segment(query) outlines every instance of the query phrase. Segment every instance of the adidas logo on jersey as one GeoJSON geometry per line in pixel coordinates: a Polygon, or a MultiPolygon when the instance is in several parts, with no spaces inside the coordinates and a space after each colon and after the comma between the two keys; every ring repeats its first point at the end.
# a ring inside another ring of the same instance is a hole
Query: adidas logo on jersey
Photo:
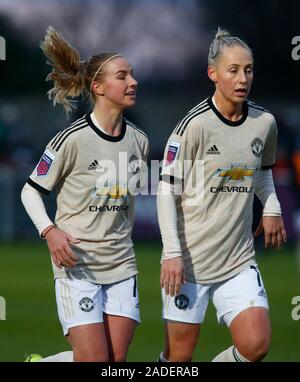
{"type": "Polygon", "coordinates": [[[214,145],[205,153],[208,155],[220,155],[220,151],[218,149],[216,145],[214,145]]]}
{"type": "Polygon", "coordinates": [[[89,165],[88,170],[94,170],[94,171],[101,168],[101,166],[97,160],[95,160],[89,165]]]}
{"type": "Polygon", "coordinates": [[[266,293],[264,289],[260,289],[262,290],[258,293],[258,296],[264,297],[268,297],[266,295],[266,293]]]}

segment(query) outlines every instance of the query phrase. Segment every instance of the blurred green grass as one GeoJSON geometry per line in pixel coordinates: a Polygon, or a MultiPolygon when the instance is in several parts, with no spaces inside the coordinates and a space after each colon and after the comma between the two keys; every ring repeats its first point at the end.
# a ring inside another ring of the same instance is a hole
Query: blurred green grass
{"type": "MultiPolygon", "coordinates": [[[[0,361],[23,361],[25,354],[36,352],[45,356],[69,349],[69,345],[63,336],[60,324],[57,317],[52,273],[49,256],[45,242],[35,241],[31,242],[0,243],[1,268],[0,275],[0,295],[6,299],[6,321],[0,321],[0,361]]],[[[300,295],[299,275],[297,267],[296,255],[292,249],[286,249],[279,252],[268,251],[263,254],[258,254],[257,258],[268,294],[270,307],[273,333],[271,348],[265,361],[300,361],[299,339],[300,335],[300,321],[293,321],[291,317],[292,306],[291,301],[293,296],[300,295]]],[[[129,361],[155,361],[163,347],[163,323],[161,317],[161,306],[159,282],[160,243],[139,243],[135,246],[139,269],[139,287],[141,307],[142,323],[137,329],[135,337],[131,345],[128,358],[129,361]]],[[[210,304],[202,330],[199,343],[194,356],[194,361],[209,361],[217,354],[231,344],[230,337],[227,328],[217,324],[213,306],[210,304]]]]}

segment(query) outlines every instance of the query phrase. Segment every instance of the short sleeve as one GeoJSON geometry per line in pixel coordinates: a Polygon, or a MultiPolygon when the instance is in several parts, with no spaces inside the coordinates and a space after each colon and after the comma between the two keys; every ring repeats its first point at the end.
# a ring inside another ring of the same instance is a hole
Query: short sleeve
{"type": "Polygon", "coordinates": [[[266,140],[262,156],[262,161],[261,165],[262,169],[268,169],[274,166],[274,165],[276,161],[277,139],[278,133],[276,122],[274,117],[273,116],[271,124],[266,140]]]}
{"type": "Polygon", "coordinates": [[[55,150],[52,145],[52,140],[47,146],[39,161],[37,165],[26,182],[39,191],[44,194],[49,194],[52,189],[63,179],[73,166],[73,162],[71,158],[71,146],[69,141],[65,142],[59,149],[60,150],[55,150]]]}
{"type": "Polygon", "coordinates": [[[193,129],[187,129],[186,133],[181,136],[177,134],[172,134],[168,141],[164,152],[164,156],[160,178],[161,184],[161,188],[166,189],[170,189],[177,194],[181,194],[184,178],[189,172],[194,161],[195,157],[195,148],[197,145],[196,139],[193,135],[193,129]]]}

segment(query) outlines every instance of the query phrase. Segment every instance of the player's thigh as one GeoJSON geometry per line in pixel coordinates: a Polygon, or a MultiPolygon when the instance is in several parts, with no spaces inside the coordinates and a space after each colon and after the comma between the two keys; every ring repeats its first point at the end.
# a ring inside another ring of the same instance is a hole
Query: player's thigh
{"type": "Polygon", "coordinates": [[[55,286],[57,306],[59,318],[62,325],[64,334],[72,345],[76,359],[84,360],[89,359],[89,360],[98,359],[105,360],[108,356],[108,349],[103,321],[102,300],[102,286],[82,280],[63,278],[55,280],[55,286]]]}
{"type": "Polygon", "coordinates": [[[94,324],[80,325],[69,329],[68,339],[72,346],[74,357],[74,362],[107,362],[109,359],[109,354],[107,341],[106,336],[105,328],[103,323],[96,323],[94,324]]]}
{"type": "Polygon", "coordinates": [[[211,286],[187,282],[182,285],[179,295],[173,297],[165,294],[164,289],[162,289],[163,314],[163,318],[165,321],[165,346],[164,353],[167,358],[171,360],[191,360],[193,352],[196,346],[198,340],[200,329],[200,325],[204,319],[209,299],[209,293],[210,287],[211,286]]]}
{"type": "Polygon", "coordinates": [[[104,314],[104,320],[107,342],[108,340],[109,356],[109,360],[115,362],[119,362],[126,361],[127,354],[129,346],[133,338],[136,326],[136,321],[130,318],[112,315],[104,314]]]}
{"type": "Polygon", "coordinates": [[[250,308],[262,308],[268,311],[268,301],[266,292],[261,275],[256,265],[250,265],[235,276],[229,279],[214,285],[211,289],[211,298],[216,308],[218,321],[221,324],[225,324],[229,327],[235,318],[242,312],[250,308]]]}
{"type": "Polygon", "coordinates": [[[135,328],[140,322],[139,300],[136,275],[127,279],[112,284],[104,285],[102,292],[104,319],[111,358],[115,360],[122,360],[126,359],[127,351],[134,334],[135,328]]]}
{"type": "Polygon", "coordinates": [[[168,320],[165,323],[165,347],[164,351],[167,358],[172,357],[176,352],[177,356],[179,353],[183,355],[183,358],[187,357],[191,359],[199,337],[200,329],[201,325],[193,323],[193,324],[190,323],[176,322],[168,320]]]}
{"type": "Polygon", "coordinates": [[[55,287],[58,315],[63,328],[64,335],[68,335],[70,328],[82,325],[98,323],[103,323],[102,298],[102,286],[83,280],[63,278],[55,279],[55,287]]]}

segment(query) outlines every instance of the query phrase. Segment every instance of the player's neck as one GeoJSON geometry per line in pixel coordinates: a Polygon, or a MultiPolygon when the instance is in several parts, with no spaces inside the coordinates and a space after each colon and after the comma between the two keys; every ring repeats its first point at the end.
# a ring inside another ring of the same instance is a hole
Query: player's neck
{"type": "Polygon", "coordinates": [[[219,112],[227,119],[231,121],[235,122],[239,120],[243,117],[243,106],[242,108],[243,103],[233,103],[228,100],[225,99],[222,95],[217,92],[215,92],[212,98],[212,101],[219,112]]]}
{"type": "Polygon", "coordinates": [[[112,136],[116,136],[120,135],[122,126],[122,122],[123,114],[122,110],[109,108],[102,106],[96,104],[93,111],[95,117],[98,123],[102,128],[105,132],[107,134],[112,136]]]}

